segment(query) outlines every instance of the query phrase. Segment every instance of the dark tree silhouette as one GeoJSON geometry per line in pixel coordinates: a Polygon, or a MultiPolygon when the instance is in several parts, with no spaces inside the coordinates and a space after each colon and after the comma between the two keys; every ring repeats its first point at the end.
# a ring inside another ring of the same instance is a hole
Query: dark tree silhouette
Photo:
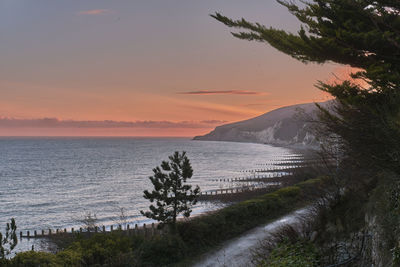
{"type": "Polygon", "coordinates": [[[321,108],[321,117],[328,130],[340,137],[348,159],[352,159],[354,163],[366,168],[373,166],[400,172],[400,0],[320,0],[298,1],[287,1],[277,0],[285,7],[298,19],[302,26],[297,34],[251,22],[244,19],[234,20],[217,13],[210,15],[227,26],[239,30],[232,33],[235,37],[246,40],[263,42],[267,43],[282,52],[304,63],[314,62],[319,63],[334,62],[356,68],[352,74],[352,79],[330,84],[319,82],[317,87],[336,98],[335,104],[331,111],[321,108]]]}
{"type": "Polygon", "coordinates": [[[163,161],[160,166],[153,169],[154,175],[149,178],[154,186],[152,193],[145,189],[144,194],[144,198],[148,199],[151,203],[155,202],[155,205],[151,204],[149,208],[151,211],[141,211],[142,214],[147,217],[162,222],[160,223],[170,225],[173,230],[175,230],[177,216],[182,213],[184,217],[189,217],[192,211],[191,207],[195,204],[200,193],[200,189],[197,185],[193,190],[191,185],[186,184],[187,180],[191,178],[193,174],[193,170],[185,151],[184,153],[175,152],[173,155],[169,156],[169,161],[163,161]]]}

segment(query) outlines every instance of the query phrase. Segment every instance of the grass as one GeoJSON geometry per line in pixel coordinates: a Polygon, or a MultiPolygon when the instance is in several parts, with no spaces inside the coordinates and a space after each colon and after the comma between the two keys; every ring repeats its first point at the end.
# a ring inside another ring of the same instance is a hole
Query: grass
{"type": "Polygon", "coordinates": [[[285,242],[279,243],[277,247],[270,252],[267,259],[261,262],[257,267],[308,267],[319,266],[318,257],[319,259],[318,251],[314,244],[307,242],[303,242],[299,241],[293,244],[290,242],[285,242]]]}

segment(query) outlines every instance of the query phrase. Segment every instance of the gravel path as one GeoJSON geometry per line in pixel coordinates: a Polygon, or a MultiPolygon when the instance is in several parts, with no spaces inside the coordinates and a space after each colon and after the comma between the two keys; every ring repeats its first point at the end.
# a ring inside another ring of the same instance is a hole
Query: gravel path
{"type": "Polygon", "coordinates": [[[204,255],[193,267],[204,267],[227,266],[231,267],[252,266],[251,262],[253,250],[260,246],[260,242],[268,238],[270,234],[279,229],[280,226],[289,224],[292,225],[298,223],[300,220],[298,216],[306,214],[309,208],[303,208],[287,215],[275,221],[253,229],[245,233],[239,237],[225,242],[220,249],[211,252],[204,255]]]}

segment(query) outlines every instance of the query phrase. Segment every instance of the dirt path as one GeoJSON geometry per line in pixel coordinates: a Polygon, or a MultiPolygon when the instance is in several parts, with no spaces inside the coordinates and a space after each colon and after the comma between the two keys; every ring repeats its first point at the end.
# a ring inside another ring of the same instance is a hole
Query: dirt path
{"type": "Polygon", "coordinates": [[[214,251],[206,254],[193,266],[196,267],[203,267],[226,266],[232,267],[251,266],[252,252],[255,249],[260,246],[260,242],[266,239],[281,226],[287,224],[293,225],[299,222],[299,215],[303,215],[307,213],[309,208],[303,208],[287,215],[275,221],[253,229],[245,233],[239,237],[225,242],[220,249],[214,251]]]}

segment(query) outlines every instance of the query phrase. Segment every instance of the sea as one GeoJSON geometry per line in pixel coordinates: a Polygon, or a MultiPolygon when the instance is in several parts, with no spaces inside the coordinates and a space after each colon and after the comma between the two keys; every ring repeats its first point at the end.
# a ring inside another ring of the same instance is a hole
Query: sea
{"type": "MultiPolygon", "coordinates": [[[[152,170],[176,151],[186,151],[194,172],[193,176],[188,182],[194,185],[199,185],[203,192],[223,188],[232,188],[232,182],[224,182],[224,179],[239,178],[258,168],[280,168],[275,165],[301,155],[291,149],[263,144],[210,141],[194,141],[188,138],[142,138],[120,137],[0,137],[0,232],[4,232],[7,223],[12,217],[16,220],[18,231],[30,232],[51,229],[77,228],[82,227],[82,221],[89,213],[97,218],[97,224],[108,226],[120,224],[122,219],[131,224],[152,223],[140,214],[140,210],[147,210],[150,203],[143,196],[143,191],[153,189],[149,177],[153,174],[152,170]]],[[[193,209],[194,215],[219,208],[227,204],[200,202],[193,209]]],[[[31,243],[22,242],[17,249],[24,250],[31,247],[31,243]]]]}

